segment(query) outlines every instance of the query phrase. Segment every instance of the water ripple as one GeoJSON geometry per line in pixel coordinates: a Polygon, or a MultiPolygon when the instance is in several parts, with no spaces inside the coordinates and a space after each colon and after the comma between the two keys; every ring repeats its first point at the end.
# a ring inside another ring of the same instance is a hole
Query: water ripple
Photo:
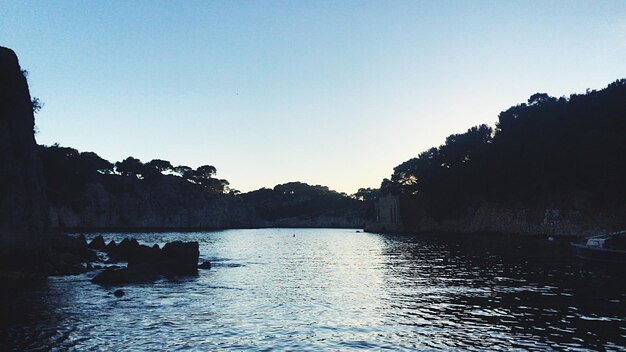
{"type": "MultiPolygon", "coordinates": [[[[3,299],[0,344],[4,350],[181,350],[286,350],[309,351],[332,350],[465,350],[469,351],[584,350],[626,350],[626,282],[623,271],[589,264],[574,259],[566,243],[511,238],[438,236],[416,237],[357,233],[353,230],[315,229],[263,229],[188,233],[149,233],[132,235],[145,244],[162,243],[175,240],[200,241],[201,258],[213,262],[211,271],[202,270],[197,277],[124,287],[125,296],[118,300],[110,291],[87,282],[92,274],[51,278],[46,285],[3,299]]],[[[124,234],[104,234],[106,241],[123,239],[124,234]]]]}

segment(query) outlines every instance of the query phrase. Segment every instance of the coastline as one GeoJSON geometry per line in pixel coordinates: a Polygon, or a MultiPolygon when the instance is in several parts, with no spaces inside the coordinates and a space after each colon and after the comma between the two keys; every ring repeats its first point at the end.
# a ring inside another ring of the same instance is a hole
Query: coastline
{"type": "Polygon", "coordinates": [[[92,227],[68,228],[55,228],[54,231],[65,234],[89,234],[112,233],[126,233],[130,234],[135,233],[145,233],[147,232],[156,233],[179,232],[183,233],[202,232],[212,232],[230,230],[263,229],[269,229],[273,228],[282,229],[304,229],[308,228],[315,229],[352,229],[364,231],[364,227],[340,226],[276,226],[269,225],[265,226],[233,227],[221,227],[217,228],[213,227],[135,227],[131,228],[127,227],[112,227],[108,228],[92,227]]]}
{"type": "Polygon", "coordinates": [[[402,216],[401,221],[394,223],[387,221],[380,222],[366,228],[368,230],[386,232],[419,233],[437,232],[442,233],[478,234],[489,233],[498,235],[531,236],[538,236],[576,238],[589,236],[593,234],[613,232],[626,228],[626,208],[598,210],[562,204],[558,206],[547,204],[533,206],[513,205],[505,205],[493,203],[484,203],[467,209],[456,217],[436,219],[418,211],[408,214],[401,212],[402,216]]]}

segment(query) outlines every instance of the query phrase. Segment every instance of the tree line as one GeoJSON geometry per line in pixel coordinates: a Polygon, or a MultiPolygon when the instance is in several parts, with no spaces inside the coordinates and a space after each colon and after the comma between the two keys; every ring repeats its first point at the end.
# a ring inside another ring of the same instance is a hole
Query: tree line
{"type": "Polygon", "coordinates": [[[395,167],[390,178],[382,181],[380,190],[369,190],[375,195],[390,194],[403,195],[406,220],[409,224],[424,215],[439,219],[457,216],[469,207],[485,201],[501,203],[520,203],[526,205],[578,196],[586,207],[597,209],[621,206],[626,196],[626,183],[622,181],[626,168],[626,79],[620,79],[601,90],[589,90],[584,94],[573,94],[568,97],[555,98],[543,93],[534,94],[525,102],[512,107],[500,113],[495,128],[483,124],[469,129],[464,133],[450,135],[441,146],[431,148],[395,167]]]}
{"type": "Polygon", "coordinates": [[[280,184],[271,189],[263,188],[240,195],[244,201],[254,206],[262,218],[266,220],[274,220],[282,218],[297,218],[323,216],[332,217],[351,216],[365,218],[365,203],[345,193],[331,190],[327,186],[311,185],[300,182],[290,182],[280,184]]]}
{"type": "MultiPolygon", "coordinates": [[[[216,178],[217,169],[211,165],[203,165],[194,169],[184,165],[174,166],[168,160],[154,159],[145,163],[136,158],[132,157],[113,163],[92,152],[80,152],[73,148],[63,147],[56,144],[51,146],[39,146],[47,194],[52,204],[73,207],[83,207],[91,193],[86,190],[89,185],[100,184],[112,195],[133,194],[139,192],[146,192],[157,197],[170,197],[174,194],[184,194],[196,196],[228,196],[254,208],[262,219],[271,221],[286,218],[341,217],[345,216],[365,218],[365,204],[371,207],[371,203],[362,202],[356,195],[349,195],[331,190],[327,186],[311,185],[300,182],[291,182],[278,185],[273,188],[263,188],[243,194],[230,188],[227,180],[216,178]]],[[[181,196],[180,200],[174,201],[183,204],[196,204],[181,196]]]]}
{"type": "Polygon", "coordinates": [[[126,179],[132,182],[158,183],[163,177],[176,177],[183,181],[190,183],[210,194],[224,194],[230,191],[228,180],[216,178],[217,169],[211,165],[203,165],[194,169],[186,165],[173,166],[168,160],[154,159],[145,163],[131,156],[121,161],[113,163],[92,152],[80,152],[74,148],[64,147],[55,144],[51,146],[39,146],[43,169],[43,173],[49,198],[53,201],[59,202],[80,196],[87,184],[99,182],[111,183],[115,179],[126,179]]]}

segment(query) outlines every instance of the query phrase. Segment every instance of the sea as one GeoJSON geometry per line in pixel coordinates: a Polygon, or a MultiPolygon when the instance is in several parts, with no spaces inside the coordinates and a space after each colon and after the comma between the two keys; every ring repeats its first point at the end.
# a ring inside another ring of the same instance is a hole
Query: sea
{"type": "MultiPolygon", "coordinates": [[[[107,288],[89,282],[97,271],[73,276],[51,277],[45,282],[3,297],[0,303],[0,351],[15,351],[384,351],[488,351],[603,350],[626,351],[626,268],[622,265],[587,262],[575,257],[567,240],[532,237],[481,235],[462,236],[449,234],[397,235],[364,232],[358,229],[247,229],[204,232],[101,233],[106,241],[131,237],[148,246],[178,240],[200,242],[200,261],[211,260],[211,270],[200,270],[197,276],[163,279],[154,283],[107,288]],[[119,298],[111,293],[120,288],[126,294],[119,298]]],[[[85,234],[89,240],[98,234],[85,234]]]]}

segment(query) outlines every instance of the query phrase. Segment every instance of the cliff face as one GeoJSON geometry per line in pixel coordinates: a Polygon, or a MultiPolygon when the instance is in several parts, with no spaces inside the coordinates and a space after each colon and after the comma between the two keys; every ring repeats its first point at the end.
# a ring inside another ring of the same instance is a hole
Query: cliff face
{"type": "Polygon", "coordinates": [[[497,233],[511,235],[521,235],[532,236],[536,235],[557,236],[587,236],[594,233],[606,231],[607,221],[601,221],[586,212],[578,210],[535,207],[507,206],[486,203],[476,208],[469,209],[460,218],[437,221],[429,218],[422,219],[411,231],[420,232],[486,233],[497,233]]]}
{"type": "Polygon", "coordinates": [[[253,210],[232,197],[221,195],[212,195],[197,191],[197,187],[175,176],[165,176],[157,182],[148,183],[112,176],[105,182],[89,183],[78,199],[70,203],[52,205],[50,216],[52,226],[61,229],[87,229],[91,230],[106,229],[132,230],[145,229],[185,229],[247,227],[254,226],[259,220],[253,210]]]}
{"type": "MultiPolygon", "coordinates": [[[[196,186],[176,176],[164,176],[151,181],[141,180],[115,175],[106,175],[98,182],[89,183],[75,198],[66,199],[62,202],[52,202],[50,218],[53,227],[64,230],[129,230],[206,229],[274,227],[329,227],[362,228],[367,220],[356,212],[320,212],[319,206],[313,209],[298,213],[284,214],[284,211],[271,217],[264,213],[268,207],[279,208],[286,205],[282,202],[271,201],[263,207],[240,196],[205,193],[196,186]]],[[[293,201],[287,205],[293,209],[301,204],[293,201]]]]}
{"type": "MultiPolygon", "coordinates": [[[[555,202],[549,204],[536,204],[532,206],[525,205],[501,204],[484,202],[466,210],[458,217],[437,220],[430,217],[414,213],[403,214],[403,218],[410,224],[402,227],[397,231],[417,233],[422,232],[483,233],[489,233],[510,235],[533,236],[539,235],[550,236],[582,237],[596,234],[626,229],[626,208],[603,210],[592,210],[579,205],[573,201],[566,204],[555,202]]],[[[374,224],[368,229],[374,231],[382,231],[389,230],[389,225],[384,223],[374,224]]]]}
{"type": "Polygon", "coordinates": [[[15,53],[8,48],[0,47],[0,160],[2,164],[0,171],[0,266],[15,265],[29,261],[47,248],[49,227],[47,201],[45,196],[36,144],[34,137],[34,118],[31,99],[26,79],[22,73],[15,53]]]}

